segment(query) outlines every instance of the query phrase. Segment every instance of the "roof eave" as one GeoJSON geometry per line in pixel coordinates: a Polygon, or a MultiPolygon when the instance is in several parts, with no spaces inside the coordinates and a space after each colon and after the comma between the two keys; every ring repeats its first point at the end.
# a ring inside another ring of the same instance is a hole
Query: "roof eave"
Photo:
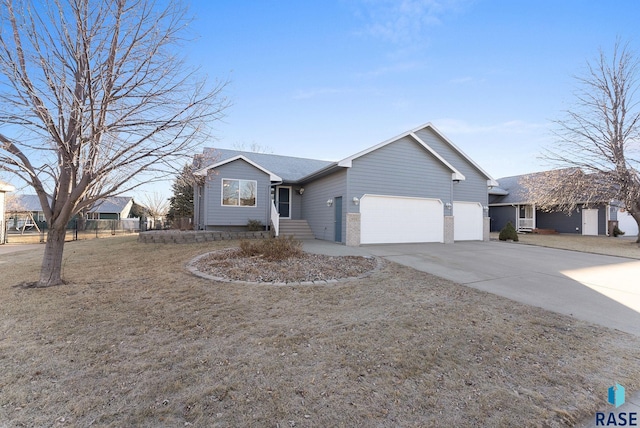
{"type": "Polygon", "coordinates": [[[281,182],[284,180],[279,176],[277,175],[258,164],[254,162],[242,155],[238,155],[228,159],[209,165],[194,172],[193,174],[197,176],[206,176],[209,170],[210,170],[237,160],[242,160],[265,173],[269,175],[270,181],[275,182],[281,182]]]}

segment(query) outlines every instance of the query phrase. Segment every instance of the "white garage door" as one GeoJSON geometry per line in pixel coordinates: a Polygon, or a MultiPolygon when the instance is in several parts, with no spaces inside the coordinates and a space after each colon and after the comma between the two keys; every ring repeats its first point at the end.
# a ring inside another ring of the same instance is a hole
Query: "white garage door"
{"type": "Polygon", "coordinates": [[[638,226],[635,220],[628,212],[624,211],[618,211],[617,216],[619,223],[619,229],[624,232],[626,236],[638,236],[638,226]]]}
{"type": "Polygon", "coordinates": [[[371,195],[364,195],[360,201],[361,225],[361,244],[388,243],[433,242],[443,242],[444,224],[443,204],[440,200],[434,199],[371,195]]]}
{"type": "Polygon", "coordinates": [[[481,204],[476,202],[454,202],[453,205],[454,227],[454,241],[477,240],[483,240],[483,209],[481,204]]]}

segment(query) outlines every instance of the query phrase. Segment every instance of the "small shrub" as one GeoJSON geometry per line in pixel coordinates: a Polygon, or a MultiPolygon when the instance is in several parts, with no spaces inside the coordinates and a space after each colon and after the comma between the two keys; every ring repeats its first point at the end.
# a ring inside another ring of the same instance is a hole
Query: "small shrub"
{"type": "Polygon", "coordinates": [[[264,230],[264,226],[260,220],[250,219],[249,219],[247,223],[248,232],[249,231],[260,231],[264,230]]]}
{"type": "Polygon", "coordinates": [[[240,243],[241,255],[247,257],[260,256],[267,260],[274,261],[284,260],[290,258],[300,257],[303,253],[302,246],[302,242],[291,237],[287,238],[281,237],[251,241],[243,239],[240,243]]]}
{"type": "Polygon", "coordinates": [[[625,233],[624,231],[620,230],[618,226],[616,225],[615,224],[613,231],[613,236],[616,237],[624,235],[625,233]]]}
{"type": "Polygon", "coordinates": [[[513,240],[515,243],[519,240],[517,232],[511,222],[508,222],[499,233],[499,240],[504,241],[509,240],[513,240]]]}

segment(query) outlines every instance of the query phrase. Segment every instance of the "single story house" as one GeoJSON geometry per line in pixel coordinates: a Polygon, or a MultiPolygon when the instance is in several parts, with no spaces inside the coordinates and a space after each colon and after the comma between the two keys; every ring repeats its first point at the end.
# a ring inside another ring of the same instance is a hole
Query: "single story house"
{"type": "Polygon", "coordinates": [[[16,189],[11,185],[0,180],[0,244],[4,244],[6,241],[6,226],[5,221],[6,199],[6,193],[12,192],[16,189]]]}
{"type": "Polygon", "coordinates": [[[518,232],[530,232],[536,229],[545,229],[554,230],[559,233],[570,233],[586,235],[607,235],[609,220],[616,220],[618,207],[610,201],[603,201],[587,203],[579,203],[574,211],[569,214],[558,211],[543,211],[531,199],[525,183],[535,183],[536,175],[545,173],[533,173],[497,179],[498,186],[489,189],[489,214],[491,224],[490,228],[492,232],[500,231],[508,222],[512,223],[518,232]]]}
{"type": "MultiPolygon", "coordinates": [[[[10,217],[9,227],[24,231],[32,227],[41,228],[46,224],[44,213],[37,195],[15,195],[11,202],[7,207],[7,213],[10,217]]],[[[93,220],[101,220],[105,219],[118,220],[127,218],[133,204],[133,198],[125,196],[114,196],[95,203],[90,209],[86,210],[86,219],[93,220]]]]}
{"type": "Polygon", "coordinates": [[[336,162],[233,150],[207,148],[194,158],[195,175],[203,178],[194,188],[194,225],[197,230],[217,230],[242,228],[252,219],[272,227],[276,234],[290,222],[300,222],[308,226],[312,237],[356,246],[362,244],[420,242],[438,242],[449,243],[460,240],[489,240],[488,187],[497,185],[493,178],[430,123],[403,133],[336,162]]]}
{"type": "Polygon", "coordinates": [[[133,197],[123,196],[111,196],[97,202],[90,208],[86,210],[86,218],[90,220],[119,220],[128,218],[134,202],[133,197]]]}

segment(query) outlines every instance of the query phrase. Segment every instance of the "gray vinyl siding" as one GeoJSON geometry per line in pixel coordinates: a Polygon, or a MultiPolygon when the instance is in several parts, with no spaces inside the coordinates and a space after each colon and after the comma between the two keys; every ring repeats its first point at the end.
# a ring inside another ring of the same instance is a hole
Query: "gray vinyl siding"
{"type": "Polygon", "coordinates": [[[458,201],[479,202],[484,206],[488,206],[488,191],[487,182],[488,178],[471,163],[457,151],[428,128],[416,132],[417,136],[442,157],[465,176],[465,180],[453,184],[453,200],[458,201]]]}
{"type": "Polygon", "coordinates": [[[444,203],[451,202],[451,171],[432,155],[428,152],[411,137],[405,137],[353,160],[352,166],[348,171],[348,180],[349,190],[346,198],[343,202],[348,212],[359,212],[359,207],[353,203],[353,197],[361,198],[365,194],[389,195],[440,199],[444,203]]]}
{"type": "Polygon", "coordinates": [[[490,223],[490,232],[498,232],[509,222],[511,222],[513,226],[517,228],[517,223],[516,214],[517,212],[515,207],[508,205],[510,206],[498,206],[490,207],[489,211],[490,223]]]}
{"type": "Polygon", "coordinates": [[[341,170],[332,174],[308,183],[304,183],[305,192],[301,198],[302,202],[302,218],[306,219],[312,230],[316,239],[333,241],[335,236],[334,225],[334,206],[328,207],[326,203],[328,199],[334,199],[337,197],[343,197],[342,228],[342,241],[345,242],[346,234],[346,210],[347,204],[346,197],[346,180],[347,174],[346,170],[341,170]]]}
{"type": "Polygon", "coordinates": [[[574,212],[570,215],[560,212],[545,212],[537,210],[536,213],[536,227],[540,229],[551,229],[561,233],[565,233],[582,234],[582,214],[574,212]]]}
{"type": "Polygon", "coordinates": [[[261,221],[264,225],[268,225],[271,199],[270,192],[270,179],[267,174],[242,160],[237,160],[216,168],[216,173],[208,175],[205,182],[203,202],[205,206],[204,212],[206,213],[204,223],[207,229],[213,229],[217,226],[245,226],[250,219],[261,221]],[[257,184],[256,191],[256,207],[236,207],[222,206],[222,179],[256,180],[257,184]]]}
{"type": "Polygon", "coordinates": [[[299,186],[292,187],[291,204],[291,220],[299,220],[303,219],[302,214],[302,202],[303,198],[297,190],[301,187],[299,186]]]}
{"type": "MultiPolygon", "coordinates": [[[[560,233],[565,233],[582,234],[582,213],[574,211],[569,215],[562,212],[545,212],[538,210],[536,212],[536,227],[542,229],[553,229],[560,233]]],[[[606,235],[607,231],[607,208],[604,204],[597,207],[598,211],[598,235],[606,235]]],[[[580,210],[585,209],[581,205],[580,210]]]]}

